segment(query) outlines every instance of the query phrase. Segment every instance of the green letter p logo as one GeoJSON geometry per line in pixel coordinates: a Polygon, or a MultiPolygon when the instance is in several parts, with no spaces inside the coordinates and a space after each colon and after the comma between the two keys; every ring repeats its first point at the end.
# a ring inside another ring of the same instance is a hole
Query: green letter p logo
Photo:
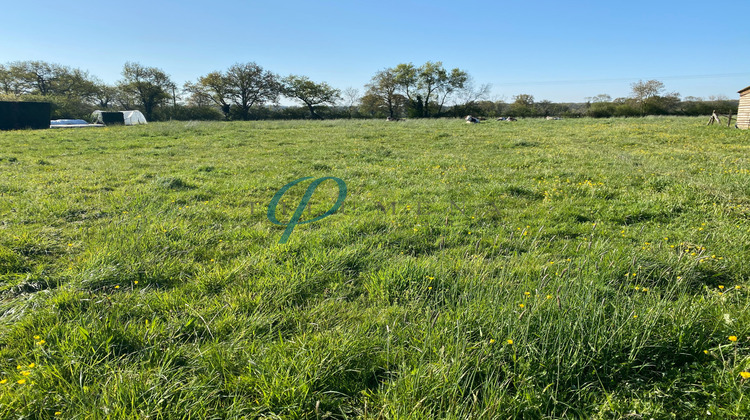
{"type": "Polygon", "coordinates": [[[285,244],[297,224],[305,224],[320,220],[336,212],[341,206],[346,198],[347,190],[345,182],[339,178],[333,177],[325,177],[314,180],[307,189],[302,199],[288,223],[286,224],[279,222],[276,216],[276,208],[279,202],[288,189],[301,182],[313,178],[311,177],[303,177],[285,185],[273,197],[268,208],[267,217],[272,223],[286,227],[279,242],[281,244],[285,244]],[[321,183],[329,179],[334,181],[338,184],[339,190],[337,201],[330,209],[323,214],[312,219],[300,222],[299,220],[303,213],[314,192],[321,183]]]}

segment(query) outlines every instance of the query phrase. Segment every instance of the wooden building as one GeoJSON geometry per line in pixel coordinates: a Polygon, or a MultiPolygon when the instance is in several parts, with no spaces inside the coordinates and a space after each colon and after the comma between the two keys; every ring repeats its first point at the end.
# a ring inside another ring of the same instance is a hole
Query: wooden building
{"type": "Polygon", "coordinates": [[[740,96],[738,108],[737,123],[737,127],[741,129],[746,129],[750,128],[750,86],[749,86],[737,92],[741,95],[740,96]]]}

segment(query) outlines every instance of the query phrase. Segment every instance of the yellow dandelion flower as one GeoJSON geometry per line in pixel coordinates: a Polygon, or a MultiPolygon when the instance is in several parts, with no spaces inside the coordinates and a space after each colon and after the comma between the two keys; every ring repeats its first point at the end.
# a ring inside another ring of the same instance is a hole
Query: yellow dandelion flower
{"type": "Polygon", "coordinates": [[[41,337],[38,335],[36,335],[32,337],[36,340],[39,340],[41,337]]]}
{"type": "Polygon", "coordinates": [[[494,339],[490,339],[489,342],[491,344],[495,342],[495,340],[494,339]]]}
{"type": "Polygon", "coordinates": [[[136,279],[136,281],[134,281],[135,286],[136,285],[139,283],[136,279]]]}
{"type": "Polygon", "coordinates": [[[513,340],[512,339],[508,339],[507,342],[507,344],[511,345],[513,344],[513,340]]]}
{"type": "Polygon", "coordinates": [[[2,379],[1,381],[0,379],[0,384],[4,384],[7,383],[7,379],[2,379]]]}
{"type": "Polygon", "coordinates": [[[705,353],[703,354],[707,354],[710,352],[707,350],[702,351],[705,353]]]}
{"type": "Polygon", "coordinates": [[[524,308],[526,306],[523,304],[519,304],[520,309],[521,308],[524,308]]]}
{"type": "Polygon", "coordinates": [[[29,371],[21,371],[21,375],[24,376],[28,376],[32,373],[29,371]]]}
{"type": "Polygon", "coordinates": [[[638,315],[634,315],[633,318],[638,318],[638,315]]]}
{"type": "Polygon", "coordinates": [[[35,363],[32,363],[28,365],[28,368],[33,368],[35,367],[35,363]]]}
{"type": "Polygon", "coordinates": [[[56,416],[58,416],[62,414],[62,412],[58,411],[53,414],[56,416]]]}
{"type": "Polygon", "coordinates": [[[744,372],[740,372],[741,377],[744,379],[750,379],[750,372],[742,371],[744,372]]]}
{"type": "Polygon", "coordinates": [[[41,340],[36,343],[38,345],[42,345],[46,343],[46,341],[45,340],[41,340]]]}
{"type": "Polygon", "coordinates": [[[719,285],[718,288],[720,289],[724,289],[724,286],[723,285],[719,285]]]}
{"type": "Polygon", "coordinates": [[[530,294],[530,292],[526,291],[528,292],[524,292],[525,297],[526,296],[529,296],[530,294]]]}
{"type": "Polygon", "coordinates": [[[739,290],[742,288],[740,287],[742,286],[739,285],[735,286],[736,291],[737,290],[739,290]]]}
{"type": "Polygon", "coordinates": [[[21,379],[16,382],[19,384],[24,384],[26,383],[26,379],[21,379]]]}
{"type": "Polygon", "coordinates": [[[115,289],[119,289],[120,287],[121,286],[117,285],[116,284],[115,289]]]}
{"type": "Polygon", "coordinates": [[[738,340],[736,336],[732,335],[733,336],[729,336],[728,339],[733,342],[736,342],[738,340]]]}
{"type": "Polygon", "coordinates": [[[551,295],[547,295],[546,298],[546,299],[550,299],[553,297],[551,295]]]}

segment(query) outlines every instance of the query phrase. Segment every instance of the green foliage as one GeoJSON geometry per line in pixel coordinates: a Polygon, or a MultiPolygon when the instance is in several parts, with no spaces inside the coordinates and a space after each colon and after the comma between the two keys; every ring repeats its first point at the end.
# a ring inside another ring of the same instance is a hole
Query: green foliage
{"type": "Polygon", "coordinates": [[[94,109],[94,103],[101,89],[99,80],[82,70],[56,64],[39,61],[19,61],[10,63],[6,66],[0,64],[0,96],[5,100],[38,101],[49,102],[53,104],[51,117],[55,119],[64,118],[87,118],[94,109]]]}
{"type": "Polygon", "coordinates": [[[389,68],[378,72],[372,79],[368,87],[369,93],[379,98],[381,105],[388,109],[389,116],[399,116],[398,110],[404,103],[408,104],[407,114],[411,117],[427,117],[440,115],[447,101],[453,94],[466,86],[469,80],[469,75],[465,71],[455,68],[449,71],[444,68],[441,62],[428,62],[417,68],[411,63],[402,63],[393,68],[389,68]]]}
{"type": "Polygon", "coordinates": [[[224,115],[217,109],[211,106],[187,106],[177,105],[176,107],[166,106],[157,108],[154,112],[154,116],[156,121],[179,120],[186,121],[190,120],[201,121],[216,121],[224,119],[224,115]]]}
{"type": "Polygon", "coordinates": [[[627,102],[619,103],[616,107],[614,113],[614,117],[634,117],[643,115],[642,111],[637,105],[632,103],[633,102],[627,102]]]}
{"type": "Polygon", "coordinates": [[[125,107],[132,108],[131,104],[135,103],[143,112],[148,121],[154,120],[154,111],[168,99],[172,98],[172,92],[175,86],[168,75],[160,69],[153,67],[146,67],[138,63],[131,62],[127,62],[123,67],[122,75],[123,77],[118,86],[122,93],[127,99],[123,98],[125,107]]]}
{"type": "Polygon", "coordinates": [[[253,62],[243,64],[237,63],[233,65],[225,72],[212,72],[199,78],[196,83],[185,83],[185,90],[192,94],[190,100],[193,104],[204,106],[211,102],[220,108],[227,119],[232,115],[233,119],[246,120],[250,119],[252,106],[260,106],[267,102],[275,102],[280,94],[281,86],[277,76],[253,62]]]}
{"type": "Polygon", "coordinates": [[[534,104],[534,98],[532,95],[524,94],[519,94],[514,97],[514,102],[510,104],[508,111],[509,115],[515,117],[529,117],[536,116],[536,112],[534,104]]]}
{"type": "Polygon", "coordinates": [[[387,116],[394,118],[399,118],[403,113],[408,99],[398,93],[399,86],[397,75],[394,69],[384,69],[375,74],[367,86],[367,91],[361,101],[364,112],[372,116],[376,115],[381,118],[387,116]]]}
{"type": "Polygon", "coordinates": [[[587,111],[587,116],[595,118],[604,118],[613,117],[616,111],[617,105],[610,102],[596,102],[591,104],[587,111]]]}
{"type": "Polygon", "coordinates": [[[302,102],[308,109],[312,118],[317,119],[322,119],[322,116],[315,110],[321,105],[329,104],[334,105],[336,101],[341,99],[340,94],[340,90],[334,88],[324,82],[317,83],[304,76],[290,75],[283,79],[282,84],[282,90],[284,95],[288,97],[302,102]]]}
{"type": "MultiPolygon", "coordinates": [[[[41,61],[20,61],[0,65],[0,98],[7,100],[41,100],[53,103],[52,118],[87,118],[93,109],[141,109],[150,120],[187,119],[204,120],[215,119],[217,110],[228,120],[335,118],[375,118],[407,116],[413,118],[475,115],[487,117],[509,116],[532,117],[561,116],[570,118],[583,116],[596,117],[662,115],[679,115],[688,116],[709,115],[715,110],[721,114],[736,114],[738,101],[713,97],[708,100],[690,97],[680,100],[678,92],[666,93],[664,84],[656,80],[633,82],[631,98],[612,99],[608,94],[601,94],[587,99],[587,103],[554,103],[544,100],[528,103],[524,100],[509,105],[501,101],[493,102],[486,100],[491,86],[485,84],[476,88],[467,72],[456,68],[447,71],[440,62],[428,62],[418,67],[411,63],[403,63],[378,71],[367,85],[364,96],[347,97],[346,109],[334,106],[341,97],[341,92],[326,84],[317,84],[302,76],[289,76],[298,79],[297,88],[290,90],[287,82],[286,95],[301,102],[305,108],[274,106],[285,87],[278,76],[253,62],[235,64],[224,71],[214,71],[184,84],[183,92],[187,94],[183,109],[178,106],[176,86],[162,70],[127,62],[123,72],[124,78],[118,86],[109,86],[83,70],[41,61]],[[169,99],[173,99],[171,107],[164,107],[169,99]]],[[[521,94],[513,98],[529,95],[521,94]]]]}

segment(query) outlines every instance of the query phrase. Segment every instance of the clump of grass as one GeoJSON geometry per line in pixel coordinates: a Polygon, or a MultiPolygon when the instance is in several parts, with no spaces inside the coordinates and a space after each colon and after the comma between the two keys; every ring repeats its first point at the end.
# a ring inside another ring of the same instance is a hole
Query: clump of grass
{"type": "Polygon", "coordinates": [[[155,179],[155,184],[162,188],[169,189],[185,189],[191,187],[187,183],[180,178],[176,177],[159,177],[155,179]]]}

